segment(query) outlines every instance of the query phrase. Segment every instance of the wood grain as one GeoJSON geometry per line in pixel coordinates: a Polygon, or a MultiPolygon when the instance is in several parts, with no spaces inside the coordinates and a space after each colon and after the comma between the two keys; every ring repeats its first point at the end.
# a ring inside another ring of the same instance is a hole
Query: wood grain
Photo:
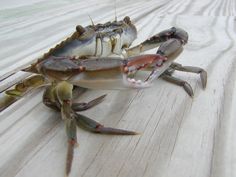
{"type": "MultiPolygon", "coordinates": [[[[179,87],[159,79],[155,81],[153,87],[142,90],[112,91],[108,90],[91,90],[82,95],[79,101],[87,101],[105,93],[109,94],[103,102],[94,108],[82,113],[108,126],[139,131],[142,135],[130,136],[111,136],[94,134],[78,129],[78,139],[80,146],[75,152],[74,163],[72,169],[71,177],[159,177],[163,176],[168,177],[178,176],[185,177],[236,177],[235,166],[236,137],[234,132],[236,112],[234,108],[236,104],[235,84],[236,76],[235,36],[236,28],[235,20],[236,10],[236,2],[232,0],[201,0],[197,1],[187,0],[135,0],[121,0],[116,2],[118,20],[129,15],[138,28],[138,39],[134,41],[134,45],[162,30],[175,26],[185,29],[189,34],[189,42],[185,47],[184,53],[178,58],[178,62],[187,65],[198,66],[208,70],[208,84],[206,89],[202,90],[199,76],[193,74],[176,72],[175,75],[187,81],[192,85],[195,95],[191,98],[179,87]]],[[[88,13],[96,24],[115,19],[115,8],[114,1],[108,0],[95,1],[63,0],[54,1],[38,0],[25,0],[15,4],[10,1],[0,2],[0,78],[4,77],[33,61],[57,43],[72,33],[77,24],[86,25],[90,24],[88,13]]],[[[65,158],[67,145],[64,127],[59,114],[54,112],[43,105],[42,100],[42,90],[37,90],[0,113],[0,177],[50,177],[55,176],[60,177],[64,175],[65,158]]],[[[23,75],[18,73],[11,76],[1,84],[1,88],[7,87],[6,84],[23,75]]]]}

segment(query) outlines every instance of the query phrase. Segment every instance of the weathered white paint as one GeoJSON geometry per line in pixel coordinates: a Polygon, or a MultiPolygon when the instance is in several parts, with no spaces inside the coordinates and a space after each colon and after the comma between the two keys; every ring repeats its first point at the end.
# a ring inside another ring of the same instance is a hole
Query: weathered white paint
{"type": "MultiPolygon", "coordinates": [[[[156,33],[172,26],[177,26],[187,30],[190,36],[184,52],[177,60],[182,64],[202,67],[208,71],[208,84],[206,89],[202,91],[199,76],[193,74],[177,72],[175,75],[186,80],[193,86],[195,95],[192,100],[181,88],[160,80],[155,81],[153,87],[142,90],[114,91],[102,90],[91,90],[81,96],[80,101],[89,100],[105,93],[109,94],[103,103],[83,113],[88,116],[108,126],[136,130],[142,134],[135,136],[111,136],[94,134],[78,129],[78,139],[81,146],[76,150],[71,177],[154,177],[171,177],[176,176],[187,177],[191,176],[204,177],[234,177],[236,164],[236,137],[234,131],[236,124],[236,112],[234,108],[236,104],[235,85],[236,74],[235,39],[235,17],[236,12],[235,1],[205,0],[194,1],[190,0],[164,0],[160,1],[152,0],[121,0],[116,3],[117,14],[119,19],[127,15],[133,19],[138,29],[138,39],[133,43],[136,44],[156,33]]],[[[73,32],[76,24],[89,25],[88,13],[96,24],[114,19],[114,0],[87,1],[65,0],[52,1],[40,0],[28,0],[21,4],[12,5],[11,1],[0,2],[0,76],[6,75],[31,62],[55,44],[73,32]]],[[[37,90],[19,101],[0,114],[0,177],[61,177],[64,173],[65,158],[67,146],[63,123],[60,119],[60,115],[54,112],[43,105],[41,99],[43,91],[37,90]]],[[[18,76],[23,77],[22,72],[11,77],[5,82],[1,84],[1,88],[18,76]]]]}

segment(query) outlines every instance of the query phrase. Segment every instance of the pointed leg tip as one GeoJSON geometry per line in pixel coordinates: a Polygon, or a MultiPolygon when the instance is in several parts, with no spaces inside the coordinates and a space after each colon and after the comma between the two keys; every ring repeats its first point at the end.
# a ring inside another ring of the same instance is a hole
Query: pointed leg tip
{"type": "Polygon", "coordinates": [[[96,101],[104,99],[107,95],[108,94],[104,94],[100,96],[91,101],[92,103],[92,101],[96,101]]]}
{"type": "Polygon", "coordinates": [[[121,135],[140,135],[142,133],[133,131],[125,130],[123,131],[125,131],[124,134],[121,135]]]}
{"type": "Polygon", "coordinates": [[[143,133],[139,132],[134,132],[133,136],[134,135],[141,135],[143,133]]]}
{"type": "Polygon", "coordinates": [[[75,148],[79,148],[79,143],[75,143],[75,148]]]}
{"type": "Polygon", "coordinates": [[[119,129],[108,127],[100,126],[94,131],[97,133],[105,134],[118,135],[136,135],[140,134],[138,132],[121,129],[119,129]]]}
{"type": "Polygon", "coordinates": [[[124,133],[120,135],[140,135],[142,133],[133,131],[125,130],[124,129],[124,133]]]}
{"type": "Polygon", "coordinates": [[[88,103],[89,107],[91,107],[96,105],[102,102],[105,97],[107,96],[107,94],[103,94],[105,95],[102,95],[96,98],[88,103]]]}
{"type": "Polygon", "coordinates": [[[65,171],[64,177],[69,177],[70,173],[70,171],[65,171]]]}
{"type": "Polygon", "coordinates": [[[207,84],[207,73],[204,69],[200,74],[202,85],[203,89],[205,89],[207,84]]]}
{"type": "Polygon", "coordinates": [[[104,94],[100,97],[106,97],[107,95],[108,94],[104,94]]]}
{"type": "Polygon", "coordinates": [[[193,98],[194,95],[193,90],[190,84],[186,82],[184,82],[183,86],[185,91],[186,91],[189,96],[193,98]]]}

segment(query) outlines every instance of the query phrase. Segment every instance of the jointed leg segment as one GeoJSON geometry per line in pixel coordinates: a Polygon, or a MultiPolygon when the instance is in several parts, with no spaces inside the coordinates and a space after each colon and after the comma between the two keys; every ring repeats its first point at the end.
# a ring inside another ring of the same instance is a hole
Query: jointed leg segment
{"type": "Polygon", "coordinates": [[[188,95],[192,97],[193,95],[193,90],[191,86],[188,82],[185,81],[180,79],[173,76],[172,75],[175,70],[180,71],[195,73],[200,74],[200,76],[203,88],[205,88],[207,83],[207,72],[201,68],[197,67],[187,66],[183,66],[180,64],[175,62],[170,65],[170,66],[161,76],[161,78],[167,81],[172,83],[183,87],[184,89],[188,94],[188,95]]]}
{"type": "Polygon", "coordinates": [[[167,81],[172,83],[183,87],[186,92],[187,92],[189,96],[193,97],[194,93],[193,95],[193,91],[191,85],[187,82],[183,80],[180,79],[168,74],[165,73],[161,75],[161,78],[167,81]]]}
{"type": "Polygon", "coordinates": [[[207,80],[207,72],[203,69],[198,67],[188,66],[182,66],[181,64],[177,63],[174,62],[170,67],[175,70],[194,73],[200,74],[200,76],[203,88],[205,89],[206,88],[207,80]]]}

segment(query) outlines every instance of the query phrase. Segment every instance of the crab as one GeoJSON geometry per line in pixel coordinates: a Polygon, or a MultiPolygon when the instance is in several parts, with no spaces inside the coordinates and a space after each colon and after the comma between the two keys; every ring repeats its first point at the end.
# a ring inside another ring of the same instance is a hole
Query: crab
{"type": "Polygon", "coordinates": [[[124,20],[109,22],[103,24],[91,25],[84,27],[78,25],[75,32],[69,37],[51,49],[34,63],[22,71],[35,73],[34,75],[16,84],[13,89],[7,90],[4,98],[0,103],[0,110],[4,109],[34,88],[46,85],[46,89],[43,95],[43,103],[48,107],[60,112],[63,120],[65,121],[66,131],[68,139],[68,148],[65,172],[67,177],[70,174],[74,148],[77,144],[76,131],[77,126],[96,133],[126,135],[135,135],[139,133],[132,131],[107,127],[77,112],[89,109],[98,104],[103,100],[106,95],[103,95],[87,103],[76,103],[72,100],[80,95],[83,88],[98,89],[127,89],[131,88],[140,89],[148,87],[152,85],[152,81],[158,78],[161,78],[172,83],[183,87],[189,96],[193,97],[193,91],[191,85],[187,82],[172,75],[175,70],[200,74],[202,86],[205,89],[207,82],[207,72],[202,68],[190,66],[184,66],[173,61],[183,52],[183,47],[188,41],[188,36],[187,32],[180,28],[174,27],[163,31],[142,42],[134,47],[130,47],[132,43],[137,37],[137,32],[136,28],[128,16],[123,19],[124,20]],[[142,54],[143,52],[157,47],[157,52],[154,54],[142,54]]]}

